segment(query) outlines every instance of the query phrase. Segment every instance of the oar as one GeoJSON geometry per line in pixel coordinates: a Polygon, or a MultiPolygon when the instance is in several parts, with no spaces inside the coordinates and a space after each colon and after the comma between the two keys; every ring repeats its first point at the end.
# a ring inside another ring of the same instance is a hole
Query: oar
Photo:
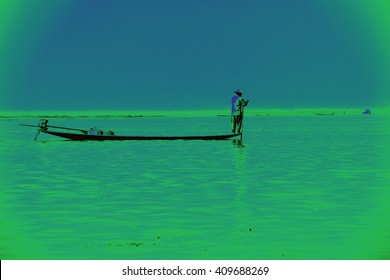
{"type": "Polygon", "coordinates": [[[34,138],[34,141],[36,141],[40,133],[40,130],[38,130],[34,138]]]}
{"type": "Polygon", "coordinates": [[[240,140],[242,141],[243,130],[243,126],[244,112],[244,107],[246,107],[242,105],[241,109],[241,113],[240,128],[240,140]]]}

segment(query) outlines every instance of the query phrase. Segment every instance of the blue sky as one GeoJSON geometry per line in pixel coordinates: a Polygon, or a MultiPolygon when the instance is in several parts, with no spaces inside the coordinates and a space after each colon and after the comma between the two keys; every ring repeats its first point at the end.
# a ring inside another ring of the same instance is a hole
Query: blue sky
{"type": "Polygon", "coordinates": [[[258,1],[208,0],[190,1],[168,0],[122,1],[82,0],[70,2],[60,8],[43,5],[30,5],[24,18],[17,22],[13,36],[14,44],[8,58],[2,62],[7,68],[5,76],[6,102],[1,105],[5,110],[91,110],[208,109],[229,107],[229,101],[234,89],[241,88],[253,107],[293,108],[298,107],[367,107],[380,105],[384,97],[385,67],[376,48],[376,40],[365,18],[347,6],[327,5],[326,1],[288,0],[258,1]]]}

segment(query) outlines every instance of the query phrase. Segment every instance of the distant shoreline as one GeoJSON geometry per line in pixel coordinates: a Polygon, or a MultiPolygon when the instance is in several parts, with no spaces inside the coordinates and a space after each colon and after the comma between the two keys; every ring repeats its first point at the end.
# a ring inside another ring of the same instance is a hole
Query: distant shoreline
{"type": "MultiPolygon", "coordinates": [[[[48,112],[30,111],[24,112],[20,111],[0,112],[0,119],[27,118],[58,118],[113,118],[158,118],[181,117],[230,117],[230,112],[225,109],[216,109],[214,110],[202,110],[162,111],[145,110],[145,111],[101,111],[79,111],[75,112],[69,111],[48,112]]],[[[291,109],[280,109],[258,108],[248,108],[245,112],[246,116],[262,117],[275,116],[306,116],[310,115],[319,116],[354,115],[360,115],[368,108],[313,108],[291,109]]],[[[390,108],[375,108],[371,109],[372,115],[384,115],[390,114],[390,108]]]]}

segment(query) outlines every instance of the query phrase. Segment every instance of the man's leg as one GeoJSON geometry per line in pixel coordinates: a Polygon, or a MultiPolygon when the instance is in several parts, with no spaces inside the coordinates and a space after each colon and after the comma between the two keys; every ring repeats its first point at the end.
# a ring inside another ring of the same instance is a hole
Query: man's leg
{"type": "Polygon", "coordinates": [[[231,119],[231,124],[232,132],[235,133],[236,127],[236,116],[233,116],[232,114],[231,119]]]}

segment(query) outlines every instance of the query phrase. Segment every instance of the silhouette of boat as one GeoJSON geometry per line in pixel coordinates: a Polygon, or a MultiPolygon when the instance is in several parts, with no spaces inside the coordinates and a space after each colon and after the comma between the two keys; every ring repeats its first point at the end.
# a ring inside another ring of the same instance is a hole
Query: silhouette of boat
{"type": "Polygon", "coordinates": [[[316,115],[323,116],[328,116],[335,115],[335,113],[316,113],[316,115]]]}
{"type": "Polygon", "coordinates": [[[184,136],[132,136],[110,135],[95,135],[75,133],[63,132],[56,131],[42,130],[41,132],[52,135],[72,140],[83,141],[102,141],[115,140],[119,141],[128,140],[223,140],[236,137],[242,135],[240,134],[212,135],[206,135],[184,136]]]}
{"type": "Polygon", "coordinates": [[[242,133],[229,134],[217,135],[204,135],[182,136],[128,136],[116,135],[111,131],[106,132],[99,130],[89,130],[48,125],[48,120],[42,119],[38,125],[19,124],[22,126],[37,127],[39,132],[36,135],[34,140],[36,140],[40,132],[67,139],[71,140],[80,141],[108,141],[141,140],[223,140],[240,136],[242,137],[242,133]],[[78,131],[78,133],[68,132],[63,132],[55,130],[49,130],[49,128],[61,129],[66,130],[78,131]]]}

